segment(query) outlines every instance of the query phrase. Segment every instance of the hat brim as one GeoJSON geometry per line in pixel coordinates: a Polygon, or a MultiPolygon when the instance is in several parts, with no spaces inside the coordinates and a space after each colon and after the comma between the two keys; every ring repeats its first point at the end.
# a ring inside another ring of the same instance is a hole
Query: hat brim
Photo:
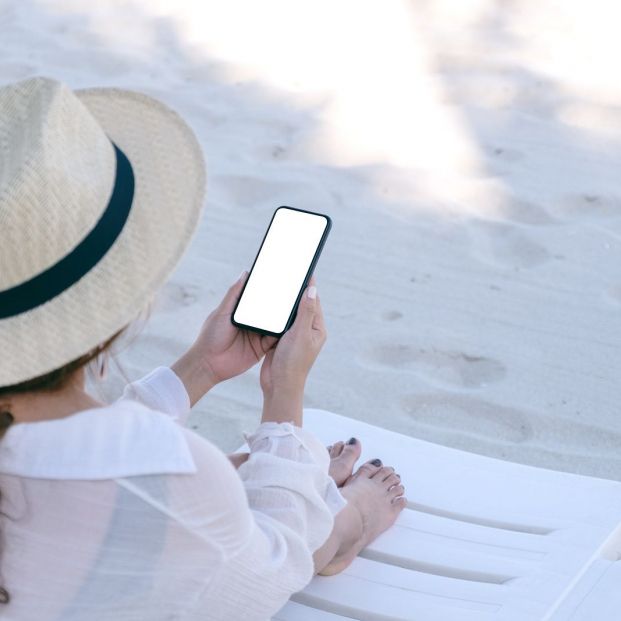
{"type": "Polygon", "coordinates": [[[93,269],[61,294],[34,309],[0,322],[0,341],[3,350],[0,356],[0,386],[10,386],[39,376],[61,367],[96,347],[134,319],[172,272],[193,237],[202,213],[206,181],[205,164],[199,144],[191,129],[175,112],[160,102],[144,94],[115,88],[93,88],[73,91],[130,161],[135,175],[135,194],[128,219],[119,237],[93,269]]]}

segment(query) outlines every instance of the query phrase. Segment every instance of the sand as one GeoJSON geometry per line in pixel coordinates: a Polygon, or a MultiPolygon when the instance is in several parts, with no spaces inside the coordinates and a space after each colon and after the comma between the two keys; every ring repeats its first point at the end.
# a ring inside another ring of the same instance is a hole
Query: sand
{"type": "MultiPolygon", "coordinates": [[[[621,42],[615,31],[621,11],[604,2],[501,2],[456,0],[452,2],[168,2],[88,2],[16,0],[0,4],[0,84],[44,73],[74,86],[116,85],[141,90],[162,99],[186,117],[199,136],[208,163],[209,187],[205,216],[189,250],[156,300],[148,325],[119,359],[127,378],[134,379],[160,364],[170,364],[191,342],[204,319],[242,269],[250,266],[273,210],[283,204],[329,213],[335,224],[315,274],[330,336],[307,382],[306,403],[427,440],[509,460],[621,480],[621,272],[621,82],[617,79],[621,42]]],[[[258,367],[218,386],[196,406],[189,424],[228,452],[243,443],[241,432],[259,423],[261,404],[258,367]]],[[[121,389],[123,378],[117,369],[98,392],[111,399],[121,389]]]]}

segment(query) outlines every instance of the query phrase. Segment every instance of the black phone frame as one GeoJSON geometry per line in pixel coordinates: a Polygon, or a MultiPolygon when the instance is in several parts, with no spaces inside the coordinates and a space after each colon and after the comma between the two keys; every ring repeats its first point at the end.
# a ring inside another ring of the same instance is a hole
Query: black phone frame
{"type": "Polygon", "coordinates": [[[312,275],[328,235],[332,227],[332,221],[330,217],[325,214],[302,209],[288,206],[281,206],[275,209],[251,268],[235,306],[230,316],[232,324],[241,329],[249,330],[260,334],[278,337],[283,336],[285,332],[289,329],[294,322],[301,297],[312,275]],[[257,327],[239,323],[234,320],[234,316],[245,289],[261,251],[266,238],[276,215],[280,209],[287,209],[317,215],[326,218],[327,224],[316,250],[295,302],[293,308],[283,331],[279,333],[268,331],[257,327]]]}

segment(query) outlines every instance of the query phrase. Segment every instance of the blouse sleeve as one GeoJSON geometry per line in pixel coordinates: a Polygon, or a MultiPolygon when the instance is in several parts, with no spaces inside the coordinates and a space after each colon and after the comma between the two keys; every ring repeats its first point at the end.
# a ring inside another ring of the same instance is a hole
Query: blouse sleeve
{"type": "Polygon", "coordinates": [[[128,399],[137,401],[150,408],[168,414],[183,424],[190,411],[191,405],[188,393],[181,379],[168,367],[160,366],[141,378],[127,385],[124,390],[119,400],[128,399]]]}
{"type": "MultiPolygon", "coordinates": [[[[243,433],[250,450],[249,459],[238,468],[238,472],[243,482],[252,506],[261,507],[279,506],[280,494],[276,491],[280,488],[295,490],[304,479],[315,484],[309,487],[317,489],[333,515],[339,512],[347,503],[340,493],[334,481],[328,474],[330,459],[326,447],[312,432],[289,422],[264,422],[251,434],[243,433]]],[[[327,537],[317,544],[310,542],[313,551],[319,548],[327,537]]]]}

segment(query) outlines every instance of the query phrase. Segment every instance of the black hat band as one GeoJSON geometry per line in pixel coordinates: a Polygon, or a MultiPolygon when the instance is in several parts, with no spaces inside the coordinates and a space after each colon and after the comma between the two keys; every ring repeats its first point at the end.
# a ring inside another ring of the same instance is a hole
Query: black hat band
{"type": "Polygon", "coordinates": [[[26,312],[47,302],[60,294],[77,282],[101,260],[115,242],[124,227],[130,212],[134,195],[135,181],[132,166],[125,154],[112,142],[116,157],[116,172],[113,190],[107,206],[99,220],[84,239],[69,253],[52,266],[27,281],[0,292],[0,320],[26,312]]]}

